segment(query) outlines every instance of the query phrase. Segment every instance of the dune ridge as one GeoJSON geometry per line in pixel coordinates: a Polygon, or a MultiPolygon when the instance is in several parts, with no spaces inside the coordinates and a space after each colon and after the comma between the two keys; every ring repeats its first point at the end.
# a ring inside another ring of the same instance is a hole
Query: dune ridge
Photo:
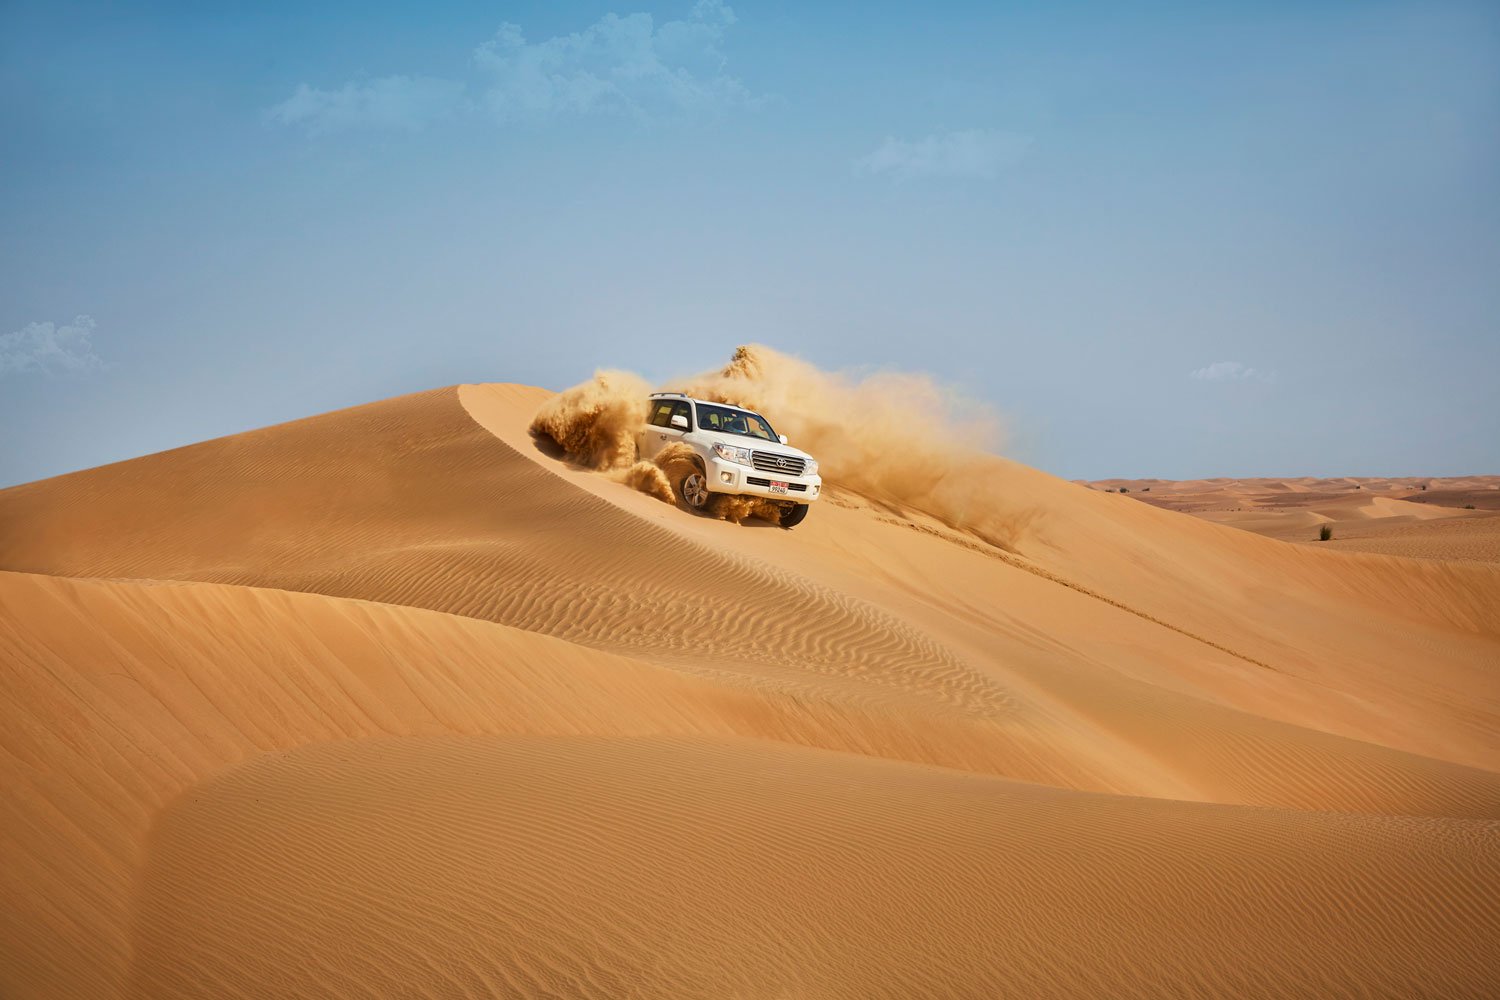
{"type": "MultiPolygon", "coordinates": [[[[796,531],[694,517],[619,480],[633,455],[594,459],[564,462],[532,437],[538,413],[574,413],[576,399],[516,385],[472,385],[406,396],[0,492],[0,852],[0,995],[11,996],[1098,996],[1486,996],[1500,967],[1500,568],[1331,552],[1279,542],[1064,482],[991,455],[973,494],[915,484],[829,475],[830,495],[796,531]],[[1026,509],[1040,512],[1018,533],[985,530],[1026,509]],[[959,494],[995,509],[943,507],[959,494]]],[[[879,385],[744,353],[694,391],[739,391],[812,451],[841,445],[797,399],[830,384],[871,406],[879,385]]],[[[621,374],[595,402],[628,426],[636,383],[621,374]]],[[[943,435],[973,414],[940,410],[925,427],[943,435]]]]}

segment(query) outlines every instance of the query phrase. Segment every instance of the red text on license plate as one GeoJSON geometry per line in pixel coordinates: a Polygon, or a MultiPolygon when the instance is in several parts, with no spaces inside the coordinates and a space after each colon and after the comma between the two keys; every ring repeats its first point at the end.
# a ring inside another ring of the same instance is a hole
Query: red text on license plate
{"type": "Polygon", "coordinates": [[[784,482],[772,481],[770,483],[770,488],[772,492],[781,493],[787,493],[788,489],[788,483],[784,482]]]}

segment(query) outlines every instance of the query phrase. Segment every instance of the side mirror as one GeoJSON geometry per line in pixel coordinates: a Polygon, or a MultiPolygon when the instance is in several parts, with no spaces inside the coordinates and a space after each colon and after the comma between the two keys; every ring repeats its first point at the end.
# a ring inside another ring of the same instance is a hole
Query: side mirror
{"type": "Polygon", "coordinates": [[[688,430],[688,421],[687,417],[681,414],[673,414],[670,419],[670,426],[684,430],[688,430]]]}
{"type": "Polygon", "coordinates": [[[777,436],[779,437],[780,444],[786,445],[788,442],[787,436],[785,434],[781,434],[777,436]]]}

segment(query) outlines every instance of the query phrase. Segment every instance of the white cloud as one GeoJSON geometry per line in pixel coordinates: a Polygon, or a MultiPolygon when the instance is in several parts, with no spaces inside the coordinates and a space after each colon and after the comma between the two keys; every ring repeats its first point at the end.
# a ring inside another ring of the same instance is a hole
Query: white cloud
{"type": "Polygon", "coordinates": [[[657,26],[650,14],[607,15],[580,32],[528,44],[518,26],[506,24],[475,52],[475,62],[487,79],[482,101],[502,121],[570,114],[617,113],[647,118],[664,113],[703,111],[757,103],[740,81],[725,74],[725,59],[720,46],[727,30],[736,20],[733,10],[718,0],[699,0],[687,19],[668,21],[657,26]]]}
{"type": "Polygon", "coordinates": [[[742,83],[725,72],[726,61],[720,46],[728,29],[737,21],[732,9],[719,0],[700,0],[685,19],[657,23],[649,13],[607,14],[581,31],[528,43],[518,25],[503,23],[493,37],[473,50],[474,83],[450,79],[396,75],[325,90],[302,84],[290,98],[267,111],[270,120],[316,133],[354,128],[418,129],[431,122],[483,107],[499,122],[538,120],[567,115],[616,114],[641,119],[759,104],[742,83]]]}
{"type": "Polygon", "coordinates": [[[1025,156],[1032,144],[1030,136],[1010,132],[984,129],[969,129],[928,136],[914,142],[888,136],[875,151],[855,161],[857,171],[873,174],[888,174],[900,179],[927,177],[972,178],[986,179],[994,177],[1004,167],[1014,164],[1025,156]]]}
{"type": "Polygon", "coordinates": [[[89,316],[77,316],[71,324],[58,326],[51,322],[33,322],[19,330],[0,337],[0,376],[16,373],[37,372],[52,374],[74,373],[104,368],[104,362],[93,350],[91,336],[96,324],[89,316]]]}
{"type": "Polygon", "coordinates": [[[1244,365],[1236,361],[1218,361],[1191,372],[1190,378],[1207,381],[1271,381],[1273,373],[1264,372],[1244,365]]]}
{"type": "Polygon", "coordinates": [[[416,130],[433,121],[450,116],[460,109],[464,102],[464,86],[460,82],[429,77],[390,76],[358,83],[349,83],[336,90],[321,90],[302,84],[289,99],[268,110],[268,118],[282,124],[300,126],[314,134],[354,128],[388,128],[416,130]]]}

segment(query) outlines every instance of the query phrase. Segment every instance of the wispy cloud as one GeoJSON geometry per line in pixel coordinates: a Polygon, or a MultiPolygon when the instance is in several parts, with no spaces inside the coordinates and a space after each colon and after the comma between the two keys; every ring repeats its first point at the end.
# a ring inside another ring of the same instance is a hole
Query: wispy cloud
{"type": "Polygon", "coordinates": [[[621,115],[643,120],[753,106],[760,103],[738,79],[728,75],[721,45],[728,29],[737,21],[732,9],[720,0],[699,0],[686,18],[657,23],[650,13],[607,14],[581,31],[529,43],[518,25],[504,22],[492,38],[475,48],[469,81],[431,77],[396,75],[322,90],[303,83],[289,99],[267,110],[268,119],[315,133],[357,128],[416,129],[441,119],[484,110],[497,122],[537,121],[573,115],[621,115]]]}
{"type": "Polygon", "coordinates": [[[1238,381],[1271,381],[1275,374],[1246,366],[1236,361],[1217,361],[1189,373],[1191,378],[1199,380],[1227,382],[1238,381]]]}
{"type": "Polygon", "coordinates": [[[932,177],[989,179],[995,177],[1001,169],[1017,162],[1025,156],[1034,141],[1029,136],[1012,132],[984,129],[967,129],[932,135],[913,141],[888,136],[877,149],[855,161],[855,169],[862,173],[891,175],[899,179],[932,177]]]}
{"type": "Polygon", "coordinates": [[[420,76],[390,76],[367,81],[348,83],[336,90],[319,90],[302,83],[289,99],[269,109],[267,117],[278,123],[303,127],[313,134],[355,128],[377,128],[417,130],[432,122],[455,114],[465,101],[464,85],[456,81],[420,76]]]}
{"type": "Polygon", "coordinates": [[[0,376],[21,373],[68,374],[104,368],[106,363],[94,352],[91,339],[96,324],[90,316],[77,316],[71,324],[57,325],[51,322],[33,322],[18,330],[0,337],[0,376]]]}
{"type": "Polygon", "coordinates": [[[703,111],[756,103],[742,82],[726,74],[721,42],[736,19],[732,9],[717,0],[700,0],[687,19],[655,24],[650,14],[636,13],[622,17],[612,13],[577,33],[528,44],[517,25],[503,24],[496,36],[476,50],[475,63],[487,79],[483,102],[501,121],[567,114],[616,113],[648,118],[663,113],[703,111]]]}

